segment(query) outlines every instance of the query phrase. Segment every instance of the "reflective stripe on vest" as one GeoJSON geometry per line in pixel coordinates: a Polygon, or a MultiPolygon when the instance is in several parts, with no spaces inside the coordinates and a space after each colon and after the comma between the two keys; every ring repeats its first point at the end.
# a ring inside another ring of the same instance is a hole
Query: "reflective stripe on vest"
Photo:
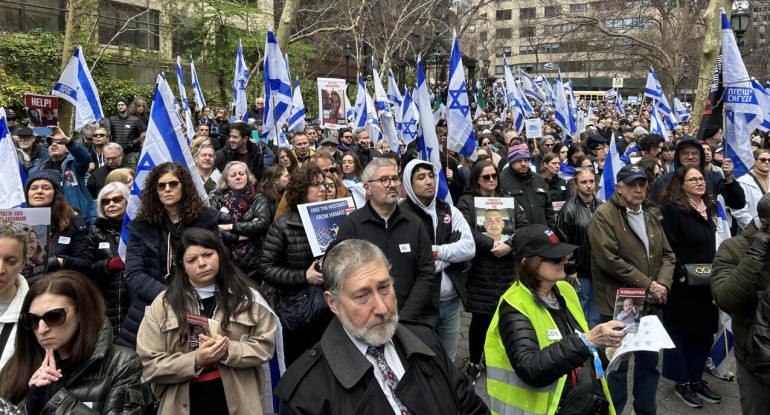
{"type": "Polygon", "coordinates": [[[494,397],[490,396],[490,403],[489,407],[492,413],[498,415],[541,415],[543,414],[527,411],[523,409],[509,404],[498,399],[494,397]]]}

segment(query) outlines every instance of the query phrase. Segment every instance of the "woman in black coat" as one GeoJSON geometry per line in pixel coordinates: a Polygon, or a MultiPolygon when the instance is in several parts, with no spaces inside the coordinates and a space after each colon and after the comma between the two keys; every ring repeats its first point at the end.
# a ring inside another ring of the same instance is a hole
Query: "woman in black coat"
{"type": "Polygon", "coordinates": [[[276,219],[272,224],[264,241],[260,263],[262,280],[277,289],[276,310],[283,324],[284,354],[287,367],[305,351],[320,340],[333,315],[327,308],[319,315],[292,329],[288,329],[281,307],[281,299],[298,298],[304,295],[313,296],[323,292],[323,277],[317,266],[317,261],[313,256],[297,207],[300,204],[322,201],[325,194],[323,173],[315,163],[305,163],[291,174],[290,182],[285,195],[290,210],[276,219]]]}
{"type": "Polygon", "coordinates": [[[244,162],[232,161],[225,165],[217,187],[210,195],[209,199],[210,207],[221,212],[227,212],[228,222],[219,225],[221,238],[228,247],[235,263],[242,271],[257,282],[261,283],[258,266],[263,241],[271,222],[269,200],[265,195],[255,190],[256,178],[244,162]]]}
{"type": "MultiPolygon", "coordinates": [[[[483,233],[477,226],[474,197],[501,197],[499,191],[500,183],[496,167],[491,160],[482,160],[475,163],[469,177],[469,191],[459,199],[457,207],[463,214],[471,229],[476,247],[476,253],[471,267],[467,284],[467,303],[464,308],[472,314],[468,338],[470,352],[469,363],[466,373],[474,380],[481,374],[478,367],[482,355],[486,333],[495,311],[500,297],[510,286],[514,279],[512,263],[513,258],[510,241],[500,242],[483,233]]],[[[513,225],[515,230],[528,224],[524,210],[517,206],[513,225]]]]}
{"type": "Polygon", "coordinates": [[[715,254],[716,225],[715,221],[716,205],[707,191],[703,175],[698,169],[683,167],[675,172],[671,180],[661,193],[662,211],[663,216],[662,225],[669,243],[676,256],[676,264],[673,281],[663,314],[663,324],[677,348],[664,350],[662,375],[676,383],[675,392],[688,406],[701,408],[703,400],[717,404],[721,398],[719,394],[711,390],[701,378],[717,327],[718,311],[714,305],[709,285],[695,286],[688,280],[684,265],[703,263],[711,264],[715,254]]]}
{"type": "Polygon", "coordinates": [[[177,246],[183,231],[188,228],[203,228],[217,233],[218,212],[205,206],[197,191],[187,168],[177,163],[167,162],[154,167],[146,177],[141,198],[141,205],[136,216],[127,226],[130,233],[126,249],[126,271],[125,276],[131,300],[131,304],[120,331],[117,343],[126,347],[135,348],[138,329],[144,315],[144,311],[161,291],[165,290],[173,273],[177,246]]]}
{"type": "Polygon", "coordinates": [[[113,182],[104,186],[98,194],[97,203],[98,218],[88,237],[90,250],[94,256],[95,261],[88,276],[100,290],[105,299],[107,307],[107,314],[113,329],[114,337],[119,334],[121,324],[126,315],[130,302],[124,274],[125,266],[118,252],[123,222],[126,211],[130,191],[123,183],[113,182]]]}
{"type": "Polygon", "coordinates": [[[540,171],[545,181],[547,186],[546,190],[552,202],[561,202],[569,200],[572,196],[572,189],[565,180],[558,175],[560,168],[559,156],[555,153],[548,153],[543,156],[541,165],[540,166],[540,171]]]}

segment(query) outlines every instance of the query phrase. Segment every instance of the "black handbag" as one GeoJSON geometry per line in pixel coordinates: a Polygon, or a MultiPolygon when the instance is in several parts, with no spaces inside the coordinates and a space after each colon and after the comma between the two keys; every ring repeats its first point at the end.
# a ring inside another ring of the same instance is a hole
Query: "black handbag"
{"type": "Polygon", "coordinates": [[[290,330],[296,330],[312,322],[317,318],[330,311],[323,295],[324,290],[322,285],[309,285],[296,292],[281,291],[278,296],[278,300],[276,304],[276,310],[283,328],[290,330]]]}
{"type": "Polygon", "coordinates": [[[712,264],[703,263],[701,264],[688,264],[684,265],[687,282],[690,287],[710,287],[710,280],[712,273],[712,264]]]}
{"type": "Polygon", "coordinates": [[[167,391],[170,385],[167,385],[160,394],[157,398],[152,391],[149,381],[142,384],[142,391],[145,402],[145,404],[142,411],[142,415],[157,415],[160,403],[167,391]]]}

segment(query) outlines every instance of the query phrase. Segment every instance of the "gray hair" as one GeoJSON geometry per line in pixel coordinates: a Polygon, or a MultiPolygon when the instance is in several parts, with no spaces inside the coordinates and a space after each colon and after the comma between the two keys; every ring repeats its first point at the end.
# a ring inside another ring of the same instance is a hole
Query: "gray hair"
{"type": "Polygon", "coordinates": [[[122,157],[123,153],[124,155],[122,146],[120,144],[113,142],[108,142],[110,143],[106,143],[103,147],[103,151],[108,150],[117,150],[118,152],[122,157]]]}
{"type": "Polygon", "coordinates": [[[87,124],[82,128],[81,133],[84,137],[86,133],[94,133],[97,129],[101,129],[102,128],[97,125],[93,124],[87,124]]]}
{"type": "Polygon", "coordinates": [[[376,157],[370,161],[364,169],[360,179],[364,183],[371,181],[377,168],[382,167],[395,167],[397,170],[397,167],[392,159],[381,157],[376,157]]]}
{"type": "Polygon", "coordinates": [[[361,239],[349,239],[341,242],[327,252],[323,259],[322,268],[325,289],[330,292],[335,301],[339,299],[340,291],[344,281],[363,265],[373,261],[384,265],[389,272],[391,267],[390,263],[385,255],[379,247],[371,242],[361,239]]]}
{"type": "Polygon", "coordinates": [[[232,167],[237,166],[241,166],[244,170],[246,174],[248,184],[253,185],[257,184],[257,180],[255,176],[244,162],[238,161],[229,161],[225,166],[217,183],[217,190],[223,191],[227,191],[229,188],[227,178],[232,167]]]}
{"type": "Polygon", "coordinates": [[[367,132],[366,128],[360,127],[359,128],[355,128],[352,132],[353,136],[354,136],[356,141],[358,141],[359,137],[359,135],[363,132],[367,132]]]}
{"type": "Polygon", "coordinates": [[[760,219],[764,219],[770,222],[770,193],[763,195],[757,204],[757,212],[760,219]]]}
{"type": "Polygon", "coordinates": [[[106,195],[115,191],[119,191],[126,200],[128,200],[130,191],[126,185],[122,183],[118,182],[112,182],[105,185],[99,192],[96,200],[97,204],[97,213],[99,218],[106,219],[106,215],[104,211],[104,208],[100,202],[100,200],[106,196],[106,195]]]}

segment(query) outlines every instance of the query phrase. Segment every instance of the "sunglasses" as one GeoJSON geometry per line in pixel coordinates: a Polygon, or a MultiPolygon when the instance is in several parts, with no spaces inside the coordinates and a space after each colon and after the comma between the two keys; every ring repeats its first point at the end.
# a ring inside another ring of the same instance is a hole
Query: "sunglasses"
{"type": "Polygon", "coordinates": [[[94,134],[94,137],[105,137],[108,135],[104,134],[94,134]]]}
{"type": "Polygon", "coordinates": [[[12,232],[18,235],[25,235],[31,230],[30,226],[23,223],[18,222],[4,221],[0,221],[0,233],[4,232],[10,228],[12,232]]]}
{"type": "Polygon", "coordinates": [[[763,163],[770,163],[770,158],[765,158],[759,157],[761,158],[757,158],[757,160],[763,163]]]}
{"type": "Polygon", "coordinates": [[[564,258],[565,257],[555,258],[541,257],[542,262],[545,262],[555,264],[559,264],[564,258]]]}
{"type": "Polygon", "coordinates": [[[53,328],[58,327],[64,324],[66,320],[66,316],[69,310],[63,308],[59,308],[48,311],[41,316],[29,312],[21,314],[20,320],[22,324],[26,329],[35,331],[38,330],[40,320],[44,321],[48,327],[53,328]]]}
{"type": "Polygon", "coordinates": [[[338,172],[337,171],[337,167],[335,166],[333,166],[326,169],[322,169],[322,172],[326,173],[330,173],[330,174],[338,172]]]}
{"type": "Polygon", "coordinates": [[[57,140],[51,139],[50,138],[45,140],[48,142],[49,146],[52,145],[60,145],[62,144],[61,140],[57,140]]]}
{"type": "Polygon", "coordinates": [[[175,189],[179,186],[181,182],[179,181],[173,180],[175,181],[163,182],[158,182],[157,187],[158,190],[165,190],[167,185],[170,189],[175,189]]]}
{"type": "Polygon", "coordinates": [[[111,198],[101,198],[100,202],[102,206],[108,206],[111,202],[117,204],[118,204],[124,201],[125,199],[122,195],[118,195],[111,198]]]}
{"type": "Polygon", "coordinates": [[[480,177],[484,180],[487,181],[496,180],[498,176],[496,173],[492,173],[492,174],[481,175],[480,177]]]}

